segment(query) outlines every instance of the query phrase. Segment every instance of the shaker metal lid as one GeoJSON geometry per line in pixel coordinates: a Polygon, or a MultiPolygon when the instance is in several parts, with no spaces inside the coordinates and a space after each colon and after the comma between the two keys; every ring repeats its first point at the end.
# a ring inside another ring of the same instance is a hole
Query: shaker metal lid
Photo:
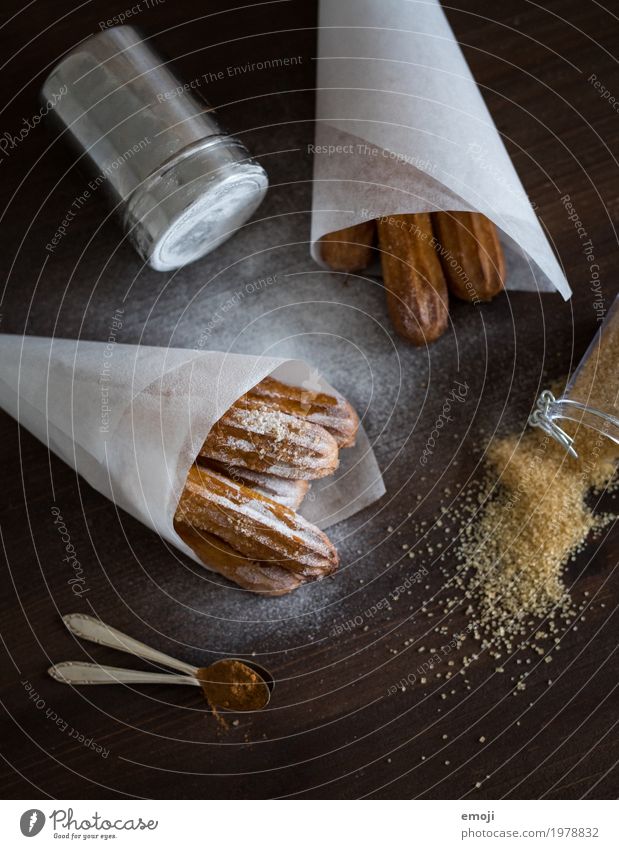
{"type": "Polygon", "coordinates": [[[241,141],[223,133],[210,106],[196,99],[163,59],[149,46],[148,39],[131,26],[109,28],[83,41],[60,61],[43,84],[41,98],[50,104],[50,110],[82,162],[99,181],[121,217],[126,232],[142,257],[156,270],[175,269],[210,252],[238,229],[261,203],[269,183],[264,169],[253,160],[241,141]]]}

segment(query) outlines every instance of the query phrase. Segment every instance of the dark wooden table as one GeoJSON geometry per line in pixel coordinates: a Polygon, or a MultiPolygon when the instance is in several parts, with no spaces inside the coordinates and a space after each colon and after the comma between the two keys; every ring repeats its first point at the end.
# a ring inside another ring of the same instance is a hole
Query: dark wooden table
{"type": "MultiPolygon", "coordinates": [[[[115,310],[124,309],[118,342],[194,346],[215,305],[242,282],[276,274],[286,284],[253,296],[216,331],[214,339],[224,345],[227,332],[276,303],[287,307],[272,315],[269,330],[277,344],[289,333],[331,331],[344,337],[325,344],[318,364],[363,411],[389,491],[380,503],[333,530],[344,564],[337,578],[276,601],[248,598],[168,549],[157,537],[96,493],[11,418],[1,414],[2,528],[2,793],[12,798],[187,797],[605,798],[617,796],[616,528],[590,544],[568,569],[575,599],[592,601],[584,619],[564,634],[551,666],[535,666],[525,693],[512,698],[510,674],[495,674],[496,661],[483,655],[468,671],[469,690],[457,674],[390,697],[388,689],[418,665],[417,647],[441,642],[420,605],[441,589],[445,579],[429,557],[424,582],[358,627],[341,627],[394,590],[412,571],[401,546],[417,542],[407,514],[415,507],[415,521],[432,520],[445,494],[477,471],[479,433],[521,428],[541,386],[574,368],[596,327],[595,301],[580,241],[559,198],[569,192],[594,244],[606,306],[619,289],[615,275],[619,117],[591,75],[618,99],[618,17],[592,1],[458,0],[445,8],[501,133],[569,277],[575,296],[566,304],[556,295],[510,294],[479,310],[455,305],[452,330],[427,353],[391,338],[389,331],[346,341],[346,310],[359,305],[387,328],[385,307],[378,285],[331,283],[335,307],[310,310],[293,304],[311,299],[316,279],[307,246],[311,192],[316,22],[315,4],[294,0],[229,11],[217,0],[202,18],[195,2],[143,2],[132,21],[154,36],[188,81],[210,71],[226,71],[204,91],[224,121],[266,163],[273,186],[256,220],[211,256],[173,275],[143,271],[98,196],[83,205],[54,255],[44,247],[85,183],[67,152],[37,126],[0,162],[2,205],[2,332],[106,339],[115,310]],[[125,631],[198,664],[222,654],[251,654],[272,670],[278,682],[270,709],[221,731],[194,690],[104,687],[71,691],[45,675],[50,662],[81,658],[123,665],[116,652],[77,644],[63,628],[59,615],[75,610],[91,611],[125,631]],[[443,400],[458,375],[473,391],[424,478],[408,480],[443,400]],[[50,508],[59,508],[83,567],[89,592],[76,600],[50,508]],[[301,57],[287,67],[228,74],[227,68],[275,57],[301,57]]],[[[127,7],[124,0],[22,4],[9,1],[3,30],[4,87],[0,130],[16,135],[37,108],[37,92],[46,71],[64,51],[127,7]]],[[[445,623],[453,634],[463,625],[457,614],[445,623]]]]}

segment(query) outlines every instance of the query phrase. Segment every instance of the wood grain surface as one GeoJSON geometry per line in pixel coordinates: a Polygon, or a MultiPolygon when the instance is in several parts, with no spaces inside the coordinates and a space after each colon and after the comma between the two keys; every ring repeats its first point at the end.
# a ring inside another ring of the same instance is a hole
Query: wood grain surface
{"type": "MultiPolygon", "coordinates": [[[[592,84],[597,80],[619,100],[617,10],[593,1],[459,0],[444,7],[519,173],[570,280],[575,296],[565,304],[558,295],[512,293],[480,308],[454,304],[449,332],[429,351],[409,347],[389,329],[383,295],[376,280],[347,280],[318,271],[309,255],[316,36],[315,3],[293,0],[241,6],[216,0],[203,15],[200,4],[169,0],[146,3],[132,21],[152,36],[187,81],[221,70],[202,90],[229,129],[239,134],[267,168],[272,188],[253,221],[213,254],[173,275],[144,270],[97,195],[79,208],[56,252],[44,248],[86,183],[68,152],[39,125],[2,155],[1,332],[106,340],[115,311],[123,310],[117,342],[194,346],[211,320],[212,343],[222,345],[255,318],[262,333],[242,335],[239,351],[272,334],[277,353],[292,350],[287,337],[326,333],[317,364],[361,410],[388,488],[382,501],[332,530],[344,563],[337,577],[276,601],[249,598],[183,557],[96,492],[7,415],[0,414],[2,573],[2,794],[11,798],[260,798],[289,796],[307,798],[615,798],[617,794],[617,528],[609,527],[570,564],[567,575],[575,599],[589,604],[581,620],[564,633],[549,665],[533,659],[526,692],[512,695],[519,657],[502,658],[505,674],[484,654],[460,676],[461,658],[434,671],[427,684],[389,695],[389,689],[419,665],[418,649],[450,641],[433,630],[439,622],[455,634],[466,620],[460,611],[447,621],[433,599],[446,582],[432,557],[407,558],[404,546],[418,544],[408,514],[431,525],[448,490],[455,495],[479,469],[481,435],[522,427],[540,389],[575,367],[597,326],[595,299],[581,242],[560,198],[569,193],[594,247],[606,307],[618,291],[615,226],[619,205],[617,107],[592,84]],[[199,666],[222,655],[253,655],[273,672],[277,685],[269,708],[221,731],[194,688],[63,687],[45,674],[50,663],[73,659],[130,665],[118,652],[76,642],[63,628],[60,615],[75,610],[94,613],[110,624],[199,666]],[[468,382],[470,393],[424,474],[411,477],[435,418],[456,378],[468,382]],[[78,600],[51,509],[58,508],[84,571],[88,592],[78,600]],[[246,282],[272,276],[278,279],[214,323],[215,308],[246,282]],[[284,67],[248,70],[242,67],[274,57],[300,57],[284,67]],[[396,588],[422,566],[428,574],[393,601],[396,588]],[[393,603],[370,616],[365,613],[386,596],[393,603]],[[332,304],[310,302],[328,286],[332,304]],[[353,310],[361,310],[368,324],[349,322],[353,310]]],[[[2,27],[3,85],[0,130],[15,136],[38,108],[36,96],[46,72],[67,49],[126,9],[125,1],[7,3],[2,27]]],[[[617,504],[606,495],[600,510],[617,504]]]]}

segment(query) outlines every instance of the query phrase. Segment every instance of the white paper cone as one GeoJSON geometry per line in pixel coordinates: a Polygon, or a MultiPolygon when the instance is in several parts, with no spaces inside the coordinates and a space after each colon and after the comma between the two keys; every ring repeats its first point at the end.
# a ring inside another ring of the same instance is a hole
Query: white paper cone
{"type": "Polygon", "coordinates": [[[572,293],[530,203],[438,1],[436,0],[320,0],[314,181],[312,212],[312,256],[320,262],[316,241],[325,234],[378,216],[441,210],[479,211],[495,222],[501,231],[508,267],[508,289],[558,290],[567,299],[572,293]]]}
{"type": "MultiPolygon", "coordinates": [[[[270,373],[290,383],[328,392],[335,390],[303,361],[190,350],[35,337],[0,335],[0,406],[79,473],[93,487],[196,561],[194,553],[179,539],[173,528],[173,517],[188,471],[212,426],[239,397],[270,373]]],[[[342,452],[342,465],[334,478],[318,482],[304,514],[323,528],[348,517],[382,496],[385,490],[377,464],[365,434],[361,431],[355,448],[342,452]]]]}

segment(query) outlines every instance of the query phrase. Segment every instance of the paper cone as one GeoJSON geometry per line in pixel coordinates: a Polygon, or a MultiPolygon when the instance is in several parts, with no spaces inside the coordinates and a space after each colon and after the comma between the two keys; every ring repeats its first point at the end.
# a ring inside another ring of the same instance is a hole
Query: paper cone
{"type": "MultiPolygon", "coordinates": [[[[239,397],[270,373],[287,382],[333,393],[334,389],[303,361],[190,350],[59,339],[0,335],[0,406],[79,473],[92,486],[189,556],[197,559],[173,530],[173,517],[189,469],[214,423],[239,397]]],[[[325,527],[352,515],[381,496],[385,488],[365,433],[361,432],[355,448],[344,452],[342,466],[333,480],[322,480],[303,515],[325,527]]]]}
{"type": "Polygon", "coordinates": [[[443,12],[438,0],[320,0],[314,181],[312,212],[312,256],[320,263],[316,242],[324,234],[384,215],[445,210],[479,211],[495,222],[501,232],[508,266],[507,289],[557,290],[567,299],[572,292],[547,240],[443,12]]]}

